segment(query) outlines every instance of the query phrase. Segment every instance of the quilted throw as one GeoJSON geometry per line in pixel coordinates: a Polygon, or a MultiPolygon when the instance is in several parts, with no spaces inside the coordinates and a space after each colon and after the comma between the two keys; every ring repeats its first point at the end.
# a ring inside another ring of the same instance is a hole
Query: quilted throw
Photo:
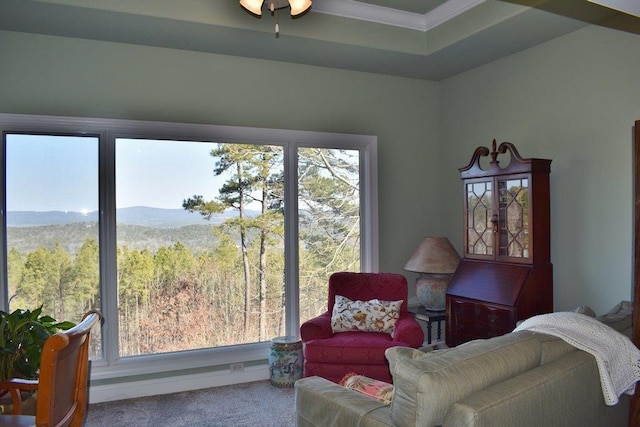
{"type": "Polygon", "coordinates": [[[569,344],[594,356],[597,362],[605,403],[610,406],[617,404],[620,396],[624,393],[633,395],[635,388],[635,384],[640,378],[640,350],[633,344],[629,338],[594,318],[586,315],[572,312],[559,312],[535,316],[522,322],[514,331],[527,330],[555,336],[560,338],[569,344]]]}

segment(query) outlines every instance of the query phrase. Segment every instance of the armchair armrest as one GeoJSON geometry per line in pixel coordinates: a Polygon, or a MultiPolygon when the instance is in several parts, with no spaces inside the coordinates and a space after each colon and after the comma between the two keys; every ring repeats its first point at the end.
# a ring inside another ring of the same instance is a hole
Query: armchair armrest
{"type": "Polygon", "coordinates": [[[318,339],[330,338],[334,334],[331,325],[331,317],[330,313],[326,312],[321,315],[311,319],[303,323],[300,328],[301,341],[306,342],[313,340],[318,339]]]}
{"type": "Polygon", "coordinates": [[[16,378],[0,381],[0,390],[8,391],[10,393],[12,401],[12,415],[20,415],[22,412],[22,398],[21,391],[37,391],[38,385],[38,380],[31,380],[16,378]]]}
{"type": "Polygon", "coordinates": [[[402,341],[415,348],[421,347],[424,341],[424,332],[421,327],[412,315],[405,313],[400,316],[395,325],[394,338],[395,341],[402,341]]]}

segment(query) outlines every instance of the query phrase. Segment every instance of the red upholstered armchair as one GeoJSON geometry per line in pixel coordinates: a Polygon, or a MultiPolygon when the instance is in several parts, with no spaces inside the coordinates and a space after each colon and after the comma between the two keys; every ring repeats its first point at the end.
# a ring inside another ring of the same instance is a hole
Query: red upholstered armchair
{"type": "Polygon", "coordinates": [[[362,273],[341,272],[332,274],[329,280],[328,301],[328,308],[325,313],[302,324],[300,330],[304,353],[304,376],[320,376],[337,383],[346,374],[352,372],[387,382],[392,382],[388,364],[384,354],[386,349],[395,346],[406,346],[416,348],[422,345],[424,337],[423,330],[407,309],[408,288],[406,279],[403,275],[391,273],[362,273]],[[389,301],[402,300],[399,317],[396,322],[393,337],[388,333],[378,332],[350,331],[333,333],[331,320],[336,294],[353,300],[368,301],[374,299],[389,301]]]}

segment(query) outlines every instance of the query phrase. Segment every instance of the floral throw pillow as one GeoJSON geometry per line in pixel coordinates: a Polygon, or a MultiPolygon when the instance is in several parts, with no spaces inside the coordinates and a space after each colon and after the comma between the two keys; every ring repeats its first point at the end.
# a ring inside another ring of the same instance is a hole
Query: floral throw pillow
{"type": "Polygon", "coordinates": [[[332,328],[333,332],[359,331],[388,333],[393,337],[396,321],[400,315],[400,310],[403,300],[395,301],[385,301],[374,299],[368,301],[352,300],[343,296],[336,295],[335,302],[332,313],[332,328]]]}

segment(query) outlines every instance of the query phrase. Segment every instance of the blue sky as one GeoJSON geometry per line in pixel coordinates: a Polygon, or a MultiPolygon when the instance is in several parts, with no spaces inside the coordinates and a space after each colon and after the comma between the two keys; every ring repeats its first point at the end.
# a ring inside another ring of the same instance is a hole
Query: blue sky
{"type": "MultiPolygon", "coordinates": [[[[22,135],[9,135],[7,139],[7,211],[21,210],[42,211],[54,210],[65,211],[94,211],[98,209],[98,139],[93,137],[77,137],[22,135]]],[[[214,159],[208,154],[216,144],[211,143],[134,140],[118,140],[116,148],[117,176],[117,207],[142,206],[165,208],[182,208],[182,200],[196,194],[202,194],[207,200],[217,197],[217,187],[222,179],[213,180],[214,159]]]]}
{"type": "Polygon", "coordinates": [[[213,175],[214,159],[209,153],[217,144],[211,143],[172,141],[118,140],[116,150],[117,204],[118,208],[133,206],[147,206],[165,208],[182,208],[182,200],[196,194],[203,195],[207,200],[214,199],[218,194],[217,188],[223,180],[213,175]]]}

